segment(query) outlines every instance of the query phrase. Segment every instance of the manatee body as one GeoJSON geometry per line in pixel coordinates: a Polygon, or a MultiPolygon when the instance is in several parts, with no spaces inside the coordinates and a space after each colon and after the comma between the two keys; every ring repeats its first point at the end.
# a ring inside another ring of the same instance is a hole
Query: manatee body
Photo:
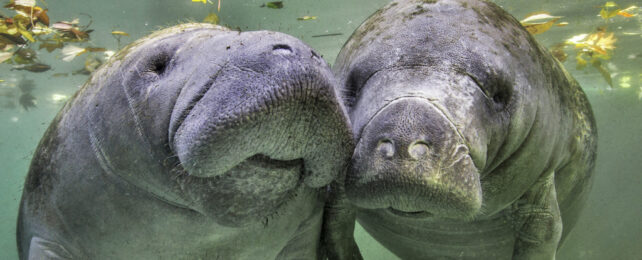
{"type": "Polygon", "coordinates": [[[590,106],[580,86],[546,50],[511,16],[493,3],[470,0],[401,0],[392,2],[368,18],[354,33],[342,49],[333,68],[343,92],[357,143],[344,187],[347,200],[354,206],[359,223],[377,240],[397,255],[405,259],[553,259],[560,243],[575,224],[590,187],[596,154],[596,127],[590,106]]]}
{"type": "Polygon", "coordinates": [[[340,102],[331,70],[319,56],[300,41],[284,34],[264,31],[240,33],[212,25],[184,24],[159,31],[128,46],[98,70],[57,116],[45,134],[35,154],[26,180],[19,216],[17,237],[21,259],[236,259],[315,258],[318,250],[326,186],[348,164],[352,148],[352,137],[346,112],[340,102]]]}

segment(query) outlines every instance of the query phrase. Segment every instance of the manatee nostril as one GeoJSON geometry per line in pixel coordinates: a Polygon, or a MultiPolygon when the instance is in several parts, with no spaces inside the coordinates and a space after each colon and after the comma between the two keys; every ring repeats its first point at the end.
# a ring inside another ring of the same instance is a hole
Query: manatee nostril
{"type": "Polygon", "coordinates": [[[391,158],[394,156],[395,150],[394,145],[390,140],[386,139],[383,139],[378,142],[376,150],[379,153],[384,157],[387,158],[391,158]]]}
{"type": "Polygon", "coordinates": [[[429,149],[427,144],[423,141],[414,141],[408,148],[408,152],[411,157],[418,160],[424,158],[428,152],[429,149]]]}
{"type": "Polygon", "coordinates": [[[274,53],[285,54],[289,54],[293,52],[292,48],[288,45],[286,44],[277,44],[273,45],[273,51],[274,53]]]}

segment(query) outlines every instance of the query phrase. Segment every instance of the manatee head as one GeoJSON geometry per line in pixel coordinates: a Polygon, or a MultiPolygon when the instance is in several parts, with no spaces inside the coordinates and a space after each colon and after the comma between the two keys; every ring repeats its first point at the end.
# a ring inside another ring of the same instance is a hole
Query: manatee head
{"type": "Polygon", "coordinates": [[[515,19],[494,4],[480,1],[452,0],[423,1],[409,0],[393,2],[375,13],[358,28],[340,52],[334,70],[343,88],[357,144],[352,159],[351,169],[346,177],[345,188],[350,201],[361,208],[386,210],[393,214],[410,217],[439,217],[457,219],[469,219],[499,211],[520,196],[537,177],[530,173],[542,169],[528,169],[547,152],[533,152],[533,147],[525,149],[523,144],[537,140],[554,131],[540,132],[534,137],[529,133],[536,119],[548,121],[541,107],[557,105],[545,97],[554,91],[550,83],[559,75],[546,75],[557,66],[515,19]],[[525,176],[515,176],[510,173],[524,171],[525,176]]]}
{"type": "MultiPolygon", "coordinates": [[[[316,203],[318,195],[346,166],[352,151],[352,137],[346,112],[339,100],[333,75],[328,66],[319,55],[296,38],[280,33],[264,31],[246,32],[230,31],[222,27],[203,24],[186,24],[159,31],[134,43],[119,53],[94,76],[91,81],[124,93],[125,99],[111,100],[109,96],[93,99],[98,103],[121,103],[121,107],[129,107],[131,114],[131,134],[140,137],[149,149],[136,150],[138,144],[130,143],[128,148],[106,148],[116,155],[109,160],[120,167],[135,168],[136,175],[120,170],[121,175],[130,182],[175,205],[212,217],[221,224],[235,226],[253,223],[280,214],[290,201],[306,198],[316,203]],[[146,152],[164,167],[157,171],[150,170],[149,164],[131,165],[131,156],[143,157],[146,152]]],[[[117,117],[111,107],[95,105],[97,112],[117,117]]],[[[125,124],[115,128],[130,129],[125,124]]],[[[120,139],[115,135],[110,138],[120,139]]]]}

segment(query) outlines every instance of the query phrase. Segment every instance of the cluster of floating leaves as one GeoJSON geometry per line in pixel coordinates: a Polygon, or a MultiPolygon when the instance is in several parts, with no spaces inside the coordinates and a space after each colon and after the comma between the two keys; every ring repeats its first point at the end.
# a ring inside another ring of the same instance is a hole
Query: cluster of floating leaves
{"type": "MultiPolygon", "coordinates": [[[[551,54],[560,61],[564,62],[568,59],[568,55],[565,49],[572,48],[575,52],[576,69],[582,70],[589,65],[598,70],[609,86],[613,87],[613,82],[610,71],[603,65],[603,61],[607,61],[611,59],[612,51],[616,48],[615,44],[617,40],[615,33],[608,31],[608,25],[598,27],[594,32],[580,34],[572,36],[563,42],[553,45],[551,49],[551,54]]],[[[568,25],[564,22],[556,23],[563,17],[559,16],[553,16],[545,12],[538,12],[530,15],[520,22],[533,35],[539,34],[551,29],[553,25],[560,26],[568,25]]],[[[636,16],[640,8],[636,6],[632,6],[622,9],[615,3],[610,1],[603,4],[598,15],[608,23],[612,19],[618,16],[626,18],[630,18],[636,16]]],[[[642,99],[642,88],[640,94],[642,99]]]]}
{"type": "MultiPolygon", "coordinates": [[[[272,1],[270,2],[266,2],[260,5],[261,8],[278,9],[284,8],[284,1],[272,1]]],[[[213,12],[211,12],[204,18],[203,22],[215,24],[219,24],[219,18],[217,14],[213,12]]],[[[297,20],[300,21],[317,20],[317,16],[311,16],[307,15],[305,16],[297,17],[297,20]]],[[[213,4],[212,0],[191,0],[192,2],[196,2],[206,4],[213,4]]],[[[221,4],[221,0],[218,0],[217,10],[220,14],[221,4]]],[[[342,35],[340,34],[329,34],[325,35],[317,35],[317,37],[329,36],[342,35]]]]}
{"type": "MultiPolygon", "coordinates": [[[[17,13],[12,17],[0,17],[0,63],[14,64],[12,70],[23,70],[31,72],[46,72],[52,67],[39,61],[35,51],[30,47],[39,43],[38,50],[44,49],[50,53],[60,48],[63,55],[62,61],[71,61],[76,57],[86,53],[101,52],[108,58],[113,52],[101,47],[90,46],[80,47],[88,44],[93,30],[89,28],[91,21],[82,27],[78,18],[68,21],[60,21],[50,24],[46,9],[37,6],[35,0],[12,0],[4,7],[17,13]]],[[[119,41],[121,36],[129,36],[124,31],[113,31],[112,35],[119,41]]]]}
{"type": "MultiPolygon", "coordinates": [[[[102,53],[107,60],[114,52],[101,47],[90,46],[90,34],[94,31],[89,28],[91,21],[85,25],[80,25],[80,19],[76,18],[70,21],[61,21],[50,23],[47,9],[37,5],[36,0],[11,0],[3,7],[15,13],[12,17],[0,13],[0,63],[10,65],[12,70],[20,70],[28,72],[39,73],[49,71],[51,66],[42,62],[38,57],[35,46],[40,50],[44,50],[50,53],[60,49],[63,61],[70,61],[77,57],[86,53],[102,53]]],[[[2,83],[12,88],[5,89],[0,93],[5,99],[2,108],[16,107],[10,98],[16,96],[16,84],[20,92],[18,101],[25,110],[35,107],[35,98],[32,94],[35,86],[32,80],[24,78],[16,82],[2,83]]],[[[85,67],[70,73],[56,73],[51,76],[55,77],[81,74],[86,76],[98,68],[104,61],[95,55],[86,55],[85,67]]],[[[129,34],[121,31],[113,31],[112,34],[120,44],[120,38],[129,34]]],[[[53,94],[52,101],[57,104],[64,95],[53,94]]],[[[38,1],[46,6],[45,1],[38,1]]],[[[5,82],[1,78],[0,82],[5,82]]]]}

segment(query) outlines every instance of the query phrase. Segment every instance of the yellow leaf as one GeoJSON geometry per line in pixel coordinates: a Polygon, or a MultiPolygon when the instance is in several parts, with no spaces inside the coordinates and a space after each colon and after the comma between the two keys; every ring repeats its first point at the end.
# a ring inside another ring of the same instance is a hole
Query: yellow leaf
{"type": "Polygon", "coordinates": [[[202,2],[203,4],[207,4],[208,0],[192,0],[192,2],[202,2]]]}
{"type": "MultiPolygon", "coordinates": [[[[526,18],[520,21],[521,25],[530,33],[534,35],[542,33],[550,29],[555,23],[555,22],[561,18],[561,16],[552,16],[547,12],[539,12],[531,14],[526,18]]],[[[557,26],[563,26],[567,23],[561,23],[557,26]]]]}
{"type": "Polygon", "coordinates": [[[31,42],[35,42],[35,40],[31,34],[31,33],[25,30],[19,30],[20,34],[26,38],[31,42]]]}
{"type": "Polygon", "coordinates": [[[519,22],[523,24],[525,23],[529,24],[534,23],[540,23],[545,22],[549,20],[557,18],[561,18],[561,16],[552,16],[547,12],[538,12],[534,13],[531,13],[524,19],[519,22]]]}
{"type": "Polygon", "coordinates": [[[545,32],[550,29],[559,18],[555,18],[545,23],[531,24],[523,24],[523,25],[528,32],[534,35],[539,34],[545,32]]]}
{"type": "Polygon", "coordinates": [[[620,10],[621,9],[609,10],[605,9],[607,8],[602,8],[600,12],[600,16],[604,19],[609,19],[617,15],[620,10]]]}
{"type": "Polygon", "coordinates": [[[593,55],[602,59],[610,59],[609,50],[616,49],[614,44],[617,40],[615,37],[614,33],[607,34],[605,31],[601,30],[597,32],[590,34],[582,34],[574,36],[566,41],[565,44],[575,45],[575,49],[582,49],[582,52],[586,52],[588,54],[593,55]]]}
{"type": "Polygon", "coordinates": [[[609,1],[605,3],[604,7],[616,7],[617,5],[617,4],[611,1],[609,1]]]}
{"type": "Polygon", "coordinates": [[[123,31],[112,31],[111,34],[113,35],[128,36],[129,36],[129,34],[123,31]]]}
{"type": "Polygon", "coordinates": [[[617,16],[618,15],[628,18],[632,17],[637,15],[638,14],[633,14],[631,13],[635,11],[634,10],[638,8],[638,7],[634,5],[629,7],[628,7],[617,12],[617,16]]]}
{"type": "Polygon", "coordinates": [[[298,17],[297,20],[305,21],[308,20],[314,20],[318,18],[315,16],[304,16],[302,17],[298,17]]]}

